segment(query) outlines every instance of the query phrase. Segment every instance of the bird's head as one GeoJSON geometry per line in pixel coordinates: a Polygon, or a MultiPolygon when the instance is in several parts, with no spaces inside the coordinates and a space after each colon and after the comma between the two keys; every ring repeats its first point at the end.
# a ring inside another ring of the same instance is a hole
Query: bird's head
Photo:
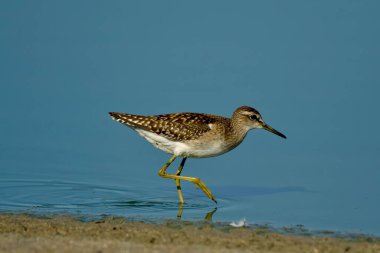
{"type": "Polygon", "coordinates": [[[260,128],[262,128],[279,136],[286,139],[286,136],[273,128],[266,123],[265,122],[262,117],[260,113],[255,109],[251,107],[246,106],[242,106],[235,110],[234,115],[233,113],[233,118],[238,121],[238,124],[245,127],[247,131],[251,129],[260,128]]]}

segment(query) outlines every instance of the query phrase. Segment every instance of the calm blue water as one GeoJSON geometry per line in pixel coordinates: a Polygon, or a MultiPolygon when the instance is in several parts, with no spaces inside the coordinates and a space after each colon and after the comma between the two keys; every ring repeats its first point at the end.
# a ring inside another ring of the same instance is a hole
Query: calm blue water
{"type": "MultiPolygon", "coordinates": [[[[117,215],[145,220],[160,220],[177,218],[178,199],[174,182],[157,176],[158,169],[169,159],[168,155],[152,147],[134,132],[110,119],[106,112],[116,111],[147,115],[184,111],[204,112],[228,116],[239,106],[248,105],[257,108],[268,123],[289,137],[285,140],[262,130],[252,131],[237,149],[220,157],[188,160],[183,175],[199,176],[213,192],[218,201],[217,207],[189,182],[182,183],[186,204],[181,218],[185,220],[202,220],[209,213],[214,211],[213,220],[230,222],[245,218],[252,224],[268,224],[277,227],[301,224],[308,228],[380,235],[380,156],[380,121],[378,116],[380,85],[380,21],[378,1],[320,1],[316,2],[294,1],[280,2],[276,1],[210,2],[117,2],[45,1],[36,2],[20,1],[2,1],[0,9],[0,212],[27,212],[39,214],[67,213],[89,218],[107,215],[117,215]]],[[[169,170],[174,172],[177,161],[169,170]]]]}
{"type": "MultiPolygon", "coordinates": [[[[131,148],[127,154],[114,159],[109,156],[95,158],[69,152],[53,150],[14,150],[15,154],[11,155],[9,150],[3,153],[0,187],[0,212],[24,212],[38,214],[59,214],[66,213],[90,219],[102,217],[106,215],[117,215],[135,219],[150,220],[176,219],[179,206],[174,181],[157,177],[157,165],[165,162],[166,156],[148,145],[142,146],[142,153],[131,148]],[[152,157],[143,156],[158,153],[152,157]],[[12,159],[4,159],[5,154],[12,159]]],[[[370,180],[366,181],[366,186],[359,182],[354,186],[345,183],[336,175],[337,179],[325,179],[330,172],[322,171],[325,175],[310,177],[295,167],[284,173],[279,162],[268,159],[265,166],[256,168],[250,163],[251,159],[260,160],[253,155],[239,162],[239,149],[227,158],[189,160],[183,174],[200,176],[212,190],[218,201],[218,205],[214,204],[190,183],[183,182],[182,186],[186,202],[182,215],[182,220],[201,220],[217,207],[212,220],[229,222],[246,218],[250,224],[267,224],[275,227],[301,225],[309,229],[324,230],[333,230],[342,232],[369,233],[379,235],[377,192],[371,192],[370,180]],[[304,183],[290,183],[290,178],[303,178],[304,183]],[[264,182],[260,182],[254,178],[256,173],[264,182]]],[[[133,139],[133,132],[125,128],[126,132],[133,139]]],[[[292,163],[289,159],[283,158],[282,163],[292,163]]],[[[240,149],[251,148],[246,145],[240,149]]]]}

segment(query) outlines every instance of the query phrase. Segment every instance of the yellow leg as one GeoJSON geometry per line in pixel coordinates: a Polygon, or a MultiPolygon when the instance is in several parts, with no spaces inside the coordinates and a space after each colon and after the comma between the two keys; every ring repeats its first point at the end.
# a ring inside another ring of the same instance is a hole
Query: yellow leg
{"type": "Polygon", "coordinates": [[[189,181],[193,183],[197,186],[212,200],[216,203],[218,203],[217,202],[211,192],[207,187],[199,178],[193,177],[182,176],[169,174],[166,174],[166,170],[172,162],[176,159],[176,155],[173,155],[165,165],[160,169],[158,175],[164,178],[170,178],[176,180],[184,180],[189,181]]]}
{"type": "MultiPolygon", "coordinates": [[[[178,193],[179,199],[181,204],[184,203],[183,195],[181,190],[180,181],[181,180],[177,179],[175,181],[178,193]]],[[[180,176],[181,173],[187,158],[185,158],[187,157],[183,158],[179,167],[177,170],[176,175],[179,176],[180,176]]]]}
{"type": "Polygon", "coordinates": [[[181,203],[180,202],[177,214],[177,218],[180,219],[181,219],[183,211],[183,207],[184,205],[185,204],[181,203]]]}
{"type": "Polygon", "coordinates": [[[217,211],[217,208],[214,208],[214,210],[206,214],[205,218],[204,219],[208,221],[212,221],[213,214],[217,211]]]}
{"type": "Polygon", "coordinates": [[[165,173],[166,170],[174,160],[175,160],[177,156],[175,155],[173,155],[165,165],[160,169],[159,174],[160,176],[160,173],[165,173]]]}

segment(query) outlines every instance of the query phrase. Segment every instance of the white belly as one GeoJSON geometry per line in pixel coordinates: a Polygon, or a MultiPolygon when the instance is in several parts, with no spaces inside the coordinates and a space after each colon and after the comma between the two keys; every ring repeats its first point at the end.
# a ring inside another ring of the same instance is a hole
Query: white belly
{"type": "Polygon", "coordinates": [[[199,143],[196,145],[191,145],[175,141],[169,140],[166,138],[151,132],[139,129],[135,129],[138,133],[152,144],[159,149],[171,154],[184,157],[199,157],[197,158],[206,157],[210,157],[219,155],[224,153],[229,150],[224,147],[222,142],[214,141],[213,142],[199,143]]]}

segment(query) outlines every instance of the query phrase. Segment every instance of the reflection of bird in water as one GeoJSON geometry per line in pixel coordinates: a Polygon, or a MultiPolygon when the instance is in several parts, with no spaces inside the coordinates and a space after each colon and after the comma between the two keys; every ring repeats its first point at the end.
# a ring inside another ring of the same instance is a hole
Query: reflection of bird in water
{"type": "MultiPolygon", "coordinates": [[[[213,215],[217,210],[216,206],[213,210],[207,213],[206,214],[204,218],[204,220],[208,221],[212,221],[213,215]]],[[[177,218],[180,219],[181,219],[183,211],[183,203],[180,203],[177,214],[177,218]]]]}

